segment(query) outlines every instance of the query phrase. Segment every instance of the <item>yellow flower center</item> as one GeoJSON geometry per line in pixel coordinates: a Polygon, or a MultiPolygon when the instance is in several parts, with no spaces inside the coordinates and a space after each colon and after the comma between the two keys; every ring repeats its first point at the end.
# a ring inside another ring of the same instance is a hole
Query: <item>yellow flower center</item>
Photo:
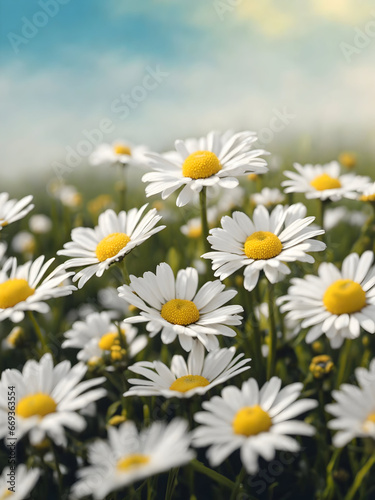
{"type": "Polygon", "coordinates": [[[102,262],[109,258],[111,258],[115,256],[130,242],[130,238],[124,233],[111,233],[99,242],[96,248],[96,255],[99,261],[102,262]]]}
{"type": "Polygon", "coordinates": [[[209,151],[196,151],[188,156],[185,160],[183,164],[182,170],[183,176],[192,178],[193,179],[207,178],[219,172],[222,168],[218,158],[215,154],[209,151]]]}
{"type": "MultiPolygon", "coordinates": [[[[103,350],[109,350],[115,345],[120,343],[120,340],[118,332],[110,332],[105,334],[101,337],[101,338],[98,343],[98,347],[103,350]]],[[[124,332],[121,333],[124,335],[124,332]]]]}
{"type": "Polygon", "coordinates": [[[16,279],[10,279],[0,284],[0,308],[5,309],[14,306],[20,302],[24,301],[30,296],[34,294],[35,290],[29,286],[27,280],[23,279],[16,279]]]}
{"type": "Polygon", "coordinates": [[[167,321],[173,324],[182,325],[186,326],[194,323],[199,320],[200,316],[199,311],[194,302],[188,300],[178,299],[172,299],[163,305],[161,311],[161,316],[167,321]]]}
{"type": "Polygon", "coordinates": [[[324,305],[329,312],[336,315],[345,314],[349,314],[360,311],[364,307],[366,306],[366,294],[360,285],[352,280],[344,279],[340,279],[331,284],[324,293],[323,300],[324,305]]]}
{"type": "Polygon", "coordinates": [[[375,200],[375,192],[374,194],[366,195],[364,195],[360,196],[360,201],[369,202],[374,202],[375,200]]]}
{"type": "Polygon", "coordinates": [[[236,414],[232,422],[233,431],[237,434],[248,436],[256,435],[262,432],[267,432],[272,425],[272,420],[268,413],[263,410],[259,405],[253,405],[255,406],[241,408],[236,414]]]}
{"type": "Polygon", "coordinates": [[[6,221],[4,221],[0,223],[1,228],[2,227],[6,227],[8,224],[8,222],[6,221]]]}
{"type": "Polygon", "coordinates": [[[375,413],[370,414],[367,418],[367,421],[369,421],[373,423],[375,423],[375,413]]]}
{"type": "Polygon", "coordinates": [[[357,159],[355,154],[349,152],[345,152],[339,155],[339,162],[344,166],[349,169],[351,169],[355,167],[357,159]]]}
{"type": "Polygon", "coordinates": [[[14,492],[9,490],[6,490],[2,495],[0,498],[0,500],[4,500],[8,498],[14,494],[14,492]]]}
{"type": "Polygon", "coordinates": [[[188,230],[188,237],[194,239],[198,238],[200,237],[202,233],[202,229],[201,226],[191,226],[188,230]]]}
{"type": "Polygon", "coordinates": [[[131,155],[131,150],[128,146],[121,144],[117,144],[114,146],[114,150],[115,154],[120,155],[131,155]]]}
{"type": "Polygon", "coordinates": [[[334,178],[330,176],[326,173],[325,173],[318,176],[310,182],[310,185],[319,191],[323,191],[325,190],[339,188],[342,186],[340,180],[336,178],[334,178]]]}
{"type": "Polygon", "coordinates": [[[32,395],[26,396],[19,401],[16,407],[16,414],[23,418],[27,418],[38,415],[38,416],[43,417],[47,415],[56,411],[57,405],[53,398],[47,394],[40,392],[32,395]]]}
{"type": "Polygon", "coordinates": [[[146,464],[150,462],[150,457],[146,455],[140,454],[132,454],[119,460],[117,464],[117,470],[122,471],[127,471],[131,469],[134,469],[139,468],[146,464]]]}
{"type": "Polygon", "coordinates": [[[127,353],[126,349],[122,348],[120,344],[114,344],[111,348],[110,356],[112,361],[122,361],[125,357],[127,353]]]}
{"type": "Polygon", "coordinates": [[[266,259],[270,259],[280,254],[282,250],[282,244],[279,238],[274,234],[270,232],[266,231],[257,231],[250,235],[246,240],[244,246],[244,251],[247,257],[256,260],[266,259]]]}
{"type": "Polygon", "coordinates": [[[188,391],[197,387],[204,387],[209,385],[209,381],[205,377],[198,375],[188,375],[177,378],[171,385],[170,390],[176,391],[184,393],[188,391]]]}

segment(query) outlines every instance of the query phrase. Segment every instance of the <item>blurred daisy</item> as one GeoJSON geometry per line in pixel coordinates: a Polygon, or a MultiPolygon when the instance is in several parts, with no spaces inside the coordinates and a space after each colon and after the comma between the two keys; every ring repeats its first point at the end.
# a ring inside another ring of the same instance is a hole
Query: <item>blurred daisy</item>
{"type": "Polygon", "coordinates": [[[183,349],[191,351],[194,337],[200,340],[207,350],[218,348],[217,334],[232,337],[237,333],[228,326],[241,324],[241,317],[237,314],[243,312],[243,308],[238,305],[222,306],[231,300],[238,292],[234,290],[228,290],[224,291],[225,287],[220,281],[206,282],[198,292],[198,273],[196,269],[190,268],[178,271],[176,280],[170,265],[161,262],[156,269],[156,274],[149,272],[144,273],[143,278],[130,277],[130,286],[125,285],[118,288],[119,296],[136,306],[141,311],[139,316],[129,317],[124,320],[131,323],[147,322],[146,328],[152,338],[161,331],[161,338],[163,343],[168,344],[174,341],[177,336],[183,349]]]}
{"type": "Polygon", "coordinates": [[[233,211],[234,208],[242,206],[244,202],[245,196],[245,191],[242,186],[238,186],[232,189],[223,191],[217,187],[216,197],[218,197],[215,202],[214,207],[218,212],[222,214],[229,211],[233,211]]]}
{"type": "Polygon", "coordinates": [[[2,192],[0,195],[0,230],[9,224],[19,220],[26,216],[34,207],[34,205],[30,203],[33,199],[33,195],[29,195],[25,197],[18,201],[15,199],[9,199],[9,194],[6,192],[2,192]]]}
{"type": "Polygon", "coordinates": [[[156,215],[156,209],[151,210],[141,219],[147,204],[139,209],[133,208],[127,212],[121,211],[118,215],[110,208],[99,216],[98,225],[94,228],[74,228],[71,233],[72,241],[64,244],[64,249],[57,252],[58,255],[64,255],[72,258],[63,264],[65,268],[86,266],[74,276],[73,282],[79,279],[78,287],[81,288],[95,274],[100,278],[112,263],[121,261],[125,255],[145,241],[154,234],[165,228],[165,226],[154,227],[162,217],[156,215]]]}
{"type": "Polygon", "coordinates": [[[47,216],[43,214],[36,214],[32,216],[31,215],[29,222],[29,226],[30,230],[36,234],[44,234],[49,232],[52,228],[52,223],[51,219],[47,216]]]}
{"type": "Polygon", "coordinates": [[[123,336],[123,343],[120,342],[119,334],[117,326],[112,322],[108,313],[104,312],[99,313],[95,312],[88,315],[84,321],[78,321],[73,324],[71,329],[64,333],[66,339],[62,344],[63,349],[71,347],[80,349],[77,355],[78,360],[86,362],[92,361],[102,357],[106,353],[114,354],[115,358],[118,346],[126,345],[127,351],[127,355],[131,358],[140,352],[147,344],[147,335],[142,335],[137,337],[137,329],[130,325],[123,322],[119,325],[123,336]]]}
{"type": "Polygon", "coordinates": [[[11,245],[13,250],[18,253],[23,254],[26,258],[30,258],[34,255],[36,248],[36,241],[34,235],[27,231],[21,231],[13,237],[11,245]]]}
{"type": "Polygon", "coordinates": [[[359,367],[355,370],[355,374],[358,381],[359,385],[363,387],[369,384],[375,384],[375,358],[373,358],[371,362],[368,371],[367,369],[363,367],[359,367]]]}
{"type": "Polygon", "coordinates": [[[74,273],[70,272],[64,272],[61,266],[58,267],[43,279],[45,273],[55,259],[53,258],[44,263],[45,256],[40,256],[34,262],[30,261],[17,267],[17,261],[14,257],[8,258],[0,271],[0,322],[8,318],[15,322],[21,321],[24,317],[24,311],[34,311],[42,313],[46,313],[51,309],[44,301],[54,298],[70,295],[76,288],[75,286],[62,284],[66,279],[74,273]]]}
{"type": "Polygon", "coordinates": [[[77,190],[75,186],[71,185],[64,185],[59,189],[58,193],[58,197],[63,205],[70,208],[76,208],[82,206],[82,194],[77,190]]]}
{"type": "Polygon", "coordinates": [[[93,495],[94,499],[99,500],[104,499],[108,493],[121,489],[137,481],[186,464],[196,455],[189,448],[191,439],[188,433],[187,423],[180,419],[174,419],[168,424],[161,422],[155,422],[148,428],[138,432],[134,423],[128,420],[117,428],[110,426],[108,430],[108,440],[98,440],[89,446],[88,459],[91,465],[77,471],[79,479],[72,487],[73,498],[79,498],[89,495],[93,495]]]}
{"type": "MultiPolygon", "coordinates": [[[[189,238],[194,239],[200,238],[202,234],[202,230],[201,219],[200,217],[189,219],[186,224],[180,227],[181,233],[189,238]]],[[[207,218],[208,224],[212,226],[215,221],[217,217],[217,212],[215,208],[209,208],[207,211],[207,218]]]]}
{"type": "Polygon", "coordinates": [[[170,155],[168,157],[151,152],[146,155],[151,161],[151,165],[155,171],[144,175],[142,181],[151,183],[146,187],[146,197],[162,192],[162,200],[167,198],[178,189],[183,187],[175,203],[180,207],[186,205],[192,198],[195,193],[199,193],[203,188],[218,185],[223,188],[235,188],[238,184],[237,176],[245,175],[251,172],[262,173],[267,172],[266,161],[258,156],[265,154],[265,150],[250,150],[257,137],[254,132],[243,132],[235,134],[228,132],[222,134],[215,132],[210,132],[207,136],[199,139],[177,140],[175,144],[177,153],[174,157],[170,155]]]}
{"type": "Polygon", "coordinates": [[[103,308],[108,309],[107,313],[113,318],[128,316],[130,312],[134,312],[134,307],[123,299],[119,297],[116,287],[108,287],[98,291],[98,300],[100,304],[103,308]]]}
{"type": "Polygon", "coordinates": [[[93,153],[89,157],[89,161],[91,165],[114,165],[119,164],[136,166],[141,165],[145,165],[147,161],[145,154],[148,150],[146,146],[142,145],[134,145],[120,141],[116,141],[114,144],[108,144],[104,143],[99,145],[93,153]]]}
{"type": "Polygon", "coordinates": [[[89,389],[104,382],[104,377],[81,382],[87,370],[86,366],[82,363],[76,364],[72,369],[70,361],[63,361],[54,367],[51,354],[47,353],[38,361],[28,359],[23,368],[22,373],[14,368],[3,371],[0,382],[0,437],[7,437],[8,429],[6,424],[8,411],[6,402],[9,387],[15,387],[16,397],[15,424],[17,431],[17,439],[21,438],[28,433],[32,444],[38,444],[47,436],[58,445],[66,445],[64,426],[80,433],[86,426],[85,419],[76,411],[85,408],[88,404],[105,396],[107,391],[103,388],[89,389]]]}
{"type": "Polygon", "coordinates": [[[4,350],[9,349],[14,349],[23,346],[25,342],[25,333],[24,328],[23,328],[19,326],[15,326],[10,332],[3,340],[1,344],[4,350]]]}
{"type": "Polygon", "coordinates": [[[361,201],[368,202],[374,202],[375,200],[375,183],[370,183],[365,186],[364,187],[362,191],[357,198],[361,201]]]}
{"type": "Polygon", "coordinates": [[[366,214],[361,211],[348,210],[348,207],[340,206],[325,210],[324,215],[324,229],[327,231],[331,229],[341,223],[349,224],[353,226],[358,226],[362,227],[368,218],[366,214]]]}
{"type": "Polygon", "coordinates": [[[235,357],[235,347],[216,349],[205,355],[204,346],[199,342],[195,341],[186,363],[183,357],[179,355],[173,356],[170,369],[160,361],[151,362],[145,361],[139,362],[129,367],[129,370],[144,377],[144,379],[129,379],[128,383],[135,384],[123,396],[156,396],[186,398],[191,397],[196,394],[202,395],[213,387],[222,383],[250,368],[247,364],[252,360],[243,358],[244,354],[240,354],[235,357]]]}
{"type": "Polygon", "coordinates": [[[325,250],[326,245],[322,242],[311,239],[324,233],[325,230],[308,228],[316,217],[306,217],[306,207],[299,203],[288,207],[277,205],[271,213],[262,205],[255,208],[252,221],[247,215],[241,212],[233,212],[232,217],[224,216],[221,220],[222,228],[211,229],[208,239],[214,251],[206,253],[201,257],[212,260],[212,268],[218,277],[223,280],[244,266],[244,287],[249,291],[253,290],[258,282],[260,271],[264,271],[266,277],[272,284],[280,281],[290,271],[285,262],[299,261],[313,263],[315,259],[305,252],[325,250]]]}
{"type": "Polygon", "coordinates": [[[338,201],[343,198],[356,199],[358,195],[369,182],[369,178],[352,174],[340,175],[340,165],[335,161],[324,165],[313,165],[309,164],[304,166],[294,162],[294,166],[298,173],[290,171],[284,171],[284,173],[289,179],[282,182],[285,193],[297,192],[298,193],[305,193],[306,199],[317,198],[324,200],[338,201]]]}
{"type": "Polygon", "coordinates": [[[30,498],[29,495],[39,479],[40,473],[40,469],[34,468],[28,470],[26,465],[21,464],[16,467],[12,466],[12,472],[14,471],[14,476],[15,486],[11,489],[10,481],[11,475],[11,468],[9,467],[4,468],[0,477],[0,499],[4,500],[10,498],[13,500],[22,500],[26,498],[30,498]]]}
{"type": "Polygon", "coordinates": [[[273,376],[260,390],[255,379],[250,379],[242,384],[241,390],[233,385],[223,389],[221,397],[215,396],[209,401],[202,402],[202,407],[207,411],[195,413],[194,418],[200,425],[193,433],[193,445],[199,447],[211,446],[206,453],[211,466],[215,467],[221,464],[235,449],[241,449],[241,460],[248,473],[255,474],[258,470],[258,460],[259,456],[269,461],[274,459],[276,450],[283,450],[296,453],[300,448],[299,443],[286,434],[306,435],[310,436],[314,434],[314,428],[306,423],[299,420],[290,420],[314,408],[319,404],[315,400],[307,399],[296,401],[300,395],[303,388],[303,383],[295,383],[287,386],[281,390],[281,379],[273,376]]]}
{"type": "Polygon", "coordinates": [[[349,152],[343,152],[339,155],[338,159],[339,163],[343,166],[348,169],[352,169],[356,166],[357,162],[357,157],[355,153],[349,152]]]}
{"type": "Polygon", "coordinates": [[[292,285],[288,290],[288,294],[278,299],[279,304],[285,302],[280,308],[282,312],[288,311],[286,318],[301,321],[301,328],[310,328],[305,341],[311,344],[324,333],[330,341],[332,348],[340,348],[345,338],[353,339],[359,337],[361,327],[369,333],[375,333],[375,269],[372,265],[374,255],[372,251],[366,251],[360,258],[355,252],[346,257],[343,262],[341,272],[331,263],[322,263],[319,267],[318,272],[319,276],[307,275],[304,279],[298,278],[291,278],[292,285]]]}
{"type": "Polygon", "coordinates": [[[336,403],[325,405],[325,410],[336,418],[328,422],[328,427],[338,431],[333,437],[333,442],[334,446],[341,448],[357,437],[365,438],[369,437],[375,440],[375,383],[369,383],[360,388],[356,386],[347,384],[343,384],[340,389],[332,392],[332,396],[336,401],[336,403]]]}
{"type": "Polygon", "coordinates": [[[281,193],[279,189],[276,188],[272,189],[266,187],[261,190],[261,193],[255,193],[251,195],[251,199],[254,204],[259,205],[263,205],[268,207],[279,204],[284,202],[285,196],[281,193]]]}

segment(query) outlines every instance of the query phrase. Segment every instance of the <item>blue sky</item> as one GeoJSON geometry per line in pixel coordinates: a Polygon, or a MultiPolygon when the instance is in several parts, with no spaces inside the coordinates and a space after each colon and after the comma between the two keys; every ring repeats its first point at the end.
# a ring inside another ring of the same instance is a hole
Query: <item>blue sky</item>
{"type": "Polygon", "coordinates": [[[278,151],[284,143],[310,135],[313,146],[320,149],[374,147],[375,31],[375,2],[348,0],[287,0],[202,0],[178,1],[64,0],[55,16],[40,15],[42,0],[1,0],[1,65],[0,88],[3,97],[2,112],[9,118],[2,124],[1,145],[7,166],[15,177],[24,169],[50,170],[54,160],[63,161],[68,147],[74,148],[84,137],[83,131],[97,128],[104,117],[113,121],[113,132],[105,134],[105,140],[125,139],[148,144],[157,151],[171,146],[175,138],[203,134],[212,129],[268,129],[280,113],[292,116],[267,144],[270,150],[278,151]],[[166,74],[125,117],[113,111],[113,102],[141,87],[150,68],[166,74]],[[35,24],[47,18],[45,26],[34,28],[35,36],[20,42],[16,53],[8,37],[21,36],[26,21],[35,24]],[[356,32],[367,29],[371,33],[359,48],[353,45],[356,32]],[[342,43],[354,46],[356,52],[345,59],[342,43]]]}

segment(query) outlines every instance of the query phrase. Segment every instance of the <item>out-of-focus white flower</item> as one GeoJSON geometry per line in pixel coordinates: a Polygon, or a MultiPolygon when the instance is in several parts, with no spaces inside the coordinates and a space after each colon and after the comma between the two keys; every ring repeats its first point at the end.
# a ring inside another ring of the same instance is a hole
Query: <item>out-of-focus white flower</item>
{"type": "Polygon", "coordinates": [[[12,240],[11,244],[12,248],[15,252],[20,253],[25,255],[29,258],[33,256],[35,252],[36,247],[36,243],[35,238],[30,232],[24,231],[20,231],[22,232],[17,233],[12,240]]]}
{"type": "Polygon", "coordinates": [[[251,200],[257,205],[263,205],[267,207],[279,204],[284,202],[285,197],[278,188],[271,189],[265,186],[260,193],[255,193],[251,195],[251,200]]]}
{"type": "Polygon", "coordinates": [[[37,234],[44,234],[48,232],[52,229],[52,223],[51,219],[47,216],[43,214],[36,214],[32,216],[31,215],[29,222],[29,227],[31,231],[37,234]]]}
{"type": "Polygon", "coordinates": [[[118,140],[111,144],[104,143],[99,145],[89,157],[89,161],[91,165],[114,165],[118,164],[136,166],[144,166],[147,161],[146,157],[144,156],[148,149],[145,145],[135,145],[118,140]]]}

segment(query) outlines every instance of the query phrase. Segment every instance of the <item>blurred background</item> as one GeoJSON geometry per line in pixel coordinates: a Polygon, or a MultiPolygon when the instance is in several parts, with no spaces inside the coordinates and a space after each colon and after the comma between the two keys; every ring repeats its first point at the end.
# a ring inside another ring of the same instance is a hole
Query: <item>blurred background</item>
{"type": "Polygon", "coordinates": [[[87,158],[98,142],[110,142],[119,138],[146,145],[157,151],[171,149],[175,139],[204,134],[210,130],[249,129],[258,131],[261,145],[288,166],[294,161],[315,162],[336,159],[342,151],[355,151],[364,170],[372,169],[371,156],[375,151],[375,2],[363,0],[261,0],[191,0],[187,2],[167,0],[105,0],[1,0],[1,143],[2,158],[0,178],[3,188],[28,192],[28,187],[18,181],[52,178],[58,165],[74,164],[72,175],[87,176],[87,158]]]}

